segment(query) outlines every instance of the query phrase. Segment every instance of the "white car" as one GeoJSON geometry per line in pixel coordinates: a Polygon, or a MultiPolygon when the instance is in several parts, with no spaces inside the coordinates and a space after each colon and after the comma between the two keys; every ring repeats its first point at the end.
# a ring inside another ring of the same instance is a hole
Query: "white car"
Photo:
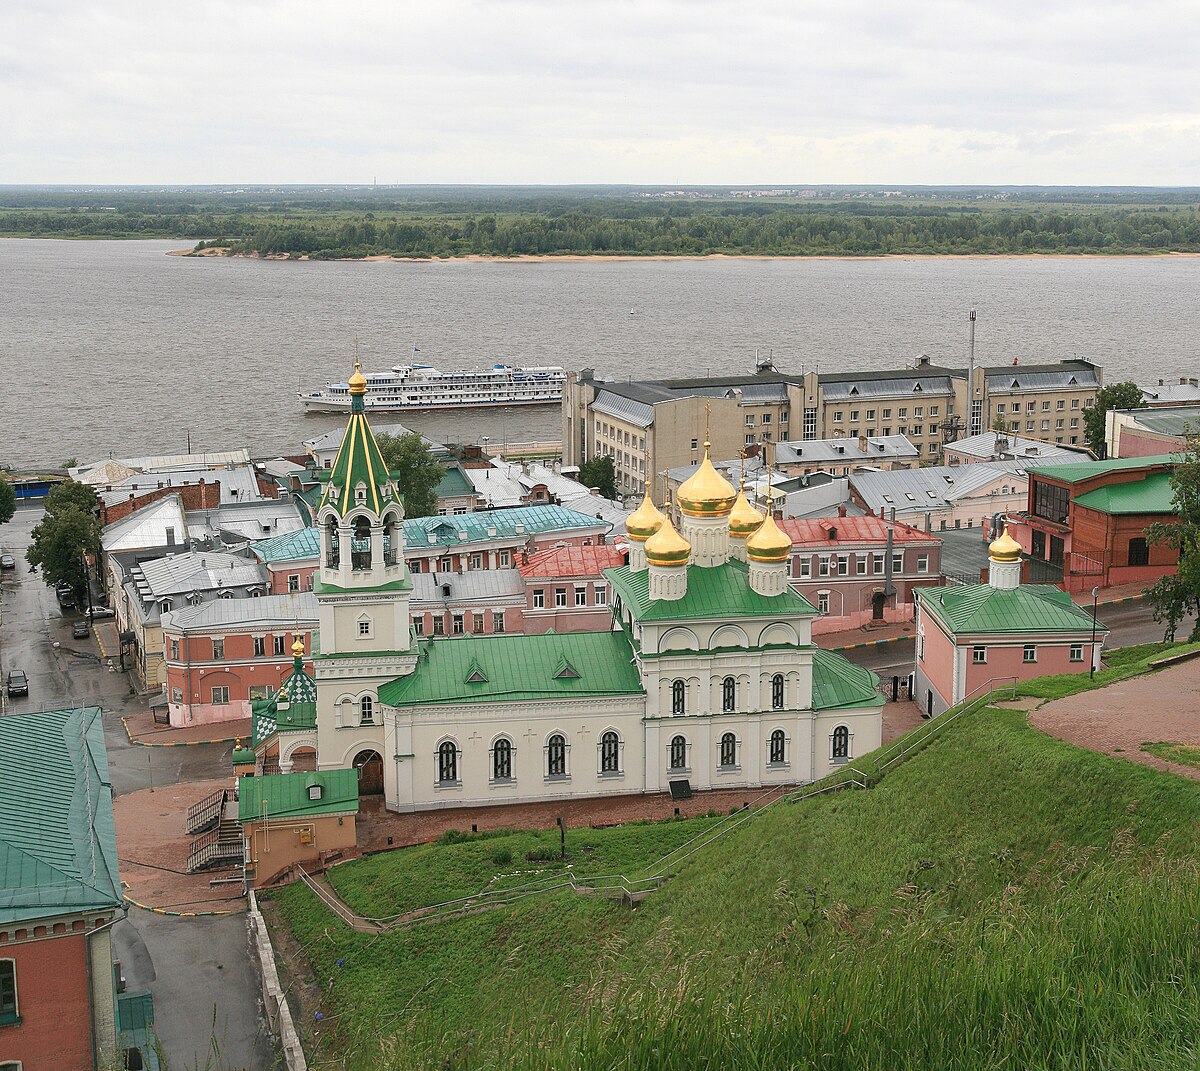
{"type": "Polygon", "coordinates": [[[104,606],[89,606],[82,612],[93,620],[99,619],[115,617],[115,612],[112,608],[104,606]]]}

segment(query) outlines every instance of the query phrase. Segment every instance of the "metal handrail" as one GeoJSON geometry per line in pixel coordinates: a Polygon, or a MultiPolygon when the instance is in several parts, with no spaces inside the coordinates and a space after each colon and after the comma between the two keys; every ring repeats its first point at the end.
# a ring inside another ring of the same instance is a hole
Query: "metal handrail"
{"type": "Polygon", "coordinates": [[[219,821],[227,796],[227,789],[220,789],[204,798],[197,803],[188,808],[186,819],[186,831],[189,835],[198,833],[215,820],[219,821]]]}

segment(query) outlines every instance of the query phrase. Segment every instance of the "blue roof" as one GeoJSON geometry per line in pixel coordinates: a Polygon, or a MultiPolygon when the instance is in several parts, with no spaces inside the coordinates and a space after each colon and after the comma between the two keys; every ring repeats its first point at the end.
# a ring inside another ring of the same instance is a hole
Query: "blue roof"
{"type": "MultiPolygon", "coordinates": [[[[557,505],[538,505],[465,514],[405,519],[402,526],[406,546],[415,549],[432,546],[457,546],[497,539],[519,539],[529,535],[609,526],[608,522],[591,515],[557,505]],[[467,539],[461,539],[461,533],[466,533],[467,539]]],[[[253,542],[250,549],[267,564],[291,561],[314,560],[319,557],[319,534],[314,527],[253,542]]]]}

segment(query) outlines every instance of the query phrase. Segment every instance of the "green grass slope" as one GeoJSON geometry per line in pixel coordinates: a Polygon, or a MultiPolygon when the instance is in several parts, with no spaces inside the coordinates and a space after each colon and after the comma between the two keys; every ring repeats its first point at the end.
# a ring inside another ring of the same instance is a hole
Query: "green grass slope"
{"type": "MultiPolygon", "coordinates": [[[[986,710],[949,726],[928,748],[868,791],[840,794],[771,809],[687,862],[679,874],[634,911],[597,899],[567,894],[376,938],[350,933],[298,885],[279,894],[278,906],[326,994],[321,1033],[309,1056],[314,1068],[663,1068],[879,1068],[1195,1068],[1200,1057],[1200,872],[1196,858],[1200,785],[1066,745],[1030,729],[1019,711],[986,710]]],[[[336,871],[338,888],[362,908],[406,901],[401,890],[441,867],[438,849],[394,853],[336,871]]]]}

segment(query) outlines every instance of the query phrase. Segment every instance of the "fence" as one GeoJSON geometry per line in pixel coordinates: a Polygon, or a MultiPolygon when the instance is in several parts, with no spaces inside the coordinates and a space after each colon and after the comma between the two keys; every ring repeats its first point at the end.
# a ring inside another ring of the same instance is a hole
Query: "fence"
{"type": "Polygon", "coordinates": [[[264,919],[259,911],[254,893],[250,891],[248,896],[251,937],[259,958],[265,1014],[270,1028],[279,1040],[287,1071],[307,1071],[307,1064],[285,995],[279,979],[273,949],[264,919]]]}

